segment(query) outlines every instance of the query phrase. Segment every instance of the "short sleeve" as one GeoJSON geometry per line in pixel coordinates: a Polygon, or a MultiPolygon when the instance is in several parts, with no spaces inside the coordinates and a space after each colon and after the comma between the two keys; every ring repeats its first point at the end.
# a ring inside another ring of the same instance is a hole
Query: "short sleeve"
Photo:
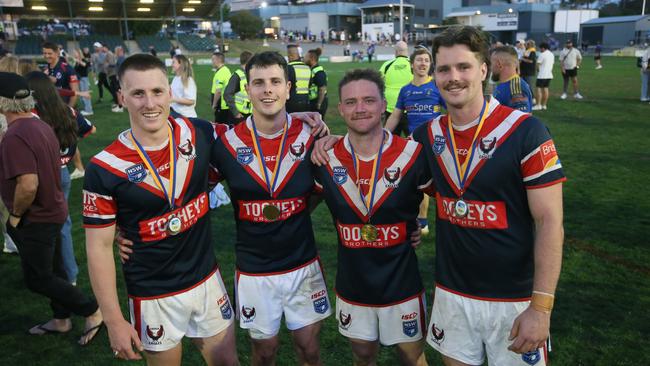
{"type": "Polygon", "coordinates": [[[327,80],[325,72],[321,71],[320,71],[316,73],[314,79],[314,84],[318,86],[319,87],[327,86],[327,80]]]}
{"type": "Polygon", "coordinates": [[[405,87],[402,87],[400,90],[396,104],[394,107],[403,111],[406,109],[405,106],[405,87]]]}
{"type": "Polygon", "coordinates": [[[101,167],[91,161],[86,170],[84,178],[83,195],[83,226],[86,228],[98,228],[107,227],[115,224],[117,209],[117,204],[113,192],[112,185],[107,180],[110,174],[101,167]]]}
{"type": "Polygon", "coordinates": [[[520,162],[520,168],[524,184],[527,189],[540,188],[556,184],[566,180],[557,151],[549,131],[540,121],[533,117],[530,117],[521,124],[528,125],[522,153],[523,157],[520,162]]]}
{"type": "Polygon", "coordinates": [[[197,87],[195,81],[191,77],[188,81],[188,83],[187,87],[183,89],[184,96],[185,98],[190,99],[196,101],[197,99],[197,87]]]}
{"type": "Polygon", "coordinates": [[[78,136],[82,138],[83,138],[89,135],[92,131],[93,126],[91,122],[87,119],[80,113],[79,113],[75,111],[73,113],[75,117],[78,129],[78,136]]]}
{"type": "Polygon", "coordinates": [[[13,179],[21,175],[28,174],[37,174],[37,159],[34,152],[26,141],[19,136],[14,135],[10,138],[5,138],[2,143],[1,157],[3,173],[4,177],[8,179],[13,179]]]}

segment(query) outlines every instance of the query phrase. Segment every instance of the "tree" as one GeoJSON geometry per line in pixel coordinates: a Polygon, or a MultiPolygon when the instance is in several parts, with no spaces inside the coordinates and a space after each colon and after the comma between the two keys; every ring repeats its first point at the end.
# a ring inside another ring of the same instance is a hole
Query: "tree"
{"type": "Polygon", "coordinates": [[[254,15],[247,11],[241,11],[230,15],[230,20],[232,29],[235,33],[239,35],[241,39],[253,38],[261,32],[263,28],[263,20],[259,17],[254,15]]]}

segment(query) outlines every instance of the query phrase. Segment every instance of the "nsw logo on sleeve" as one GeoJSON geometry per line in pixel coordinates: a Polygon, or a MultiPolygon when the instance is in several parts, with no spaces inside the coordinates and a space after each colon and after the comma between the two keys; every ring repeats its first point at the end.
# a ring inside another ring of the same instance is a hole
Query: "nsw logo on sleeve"
{"type": "Polygon", "coordinates": [[[339,185],[343,185],[347,180],[347,168],[342,166],[335,166],[337,167],[333,167],[332,172],[333,170],[333,179],[335,183],[339,185]]]}
{"type": "Polygon", "coordinates": [[[237,153],[237,160],[240,164],[245,165],[247,165],[251,163],[253,159],[253,149],[250,147],[238,147],[236,151],[237,153]]]}
{"type": "Polygon", "coordinates": [[[127,168],[126,168],[125,172],[127,175],[128,180],[133,183],[141,183],[145,179],[147,175],[147,171],[142,163],[139,163],[127,168]]]}
{"type": "Polygon", "coordinates": [[[435,135],[434,138],[434,142],[432,146],[433,151],[435,155],[439,155],[445,150],[446,144],[446,138],[443,136],[439,135],[435,135]]]}

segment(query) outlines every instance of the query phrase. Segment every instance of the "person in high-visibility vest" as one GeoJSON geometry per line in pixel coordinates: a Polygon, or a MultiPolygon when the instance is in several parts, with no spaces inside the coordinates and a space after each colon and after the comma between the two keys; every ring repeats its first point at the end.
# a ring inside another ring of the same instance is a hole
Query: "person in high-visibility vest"
{"type": "Polygon", "coordinates": [[[225,58],[223,53],[219,52],[214,52],[212,56],[212,65],[216,70],[213,79],[211,89],[211,105],[214,112],[215,122],[222,123],[228,122],[230,112],[227,104],[222,96],[225,88],[232,74],[228,67],[225,64],[225,58]]]}
{"type": "Polygon", "coordinates": [[[246,119],[251,113],[251,104],[246,90],[247,80],[244,71],[247,63],[253,55],[253,53],[249,51],[243,51],[240,55],[240,62],[241,68],[236,70],[231,76],[223,93],[223,97],[230,111],[230,120],[225,122],[230,125],[234,125],[246,119]]]}
{"type": "MultiPolygon", "coordinates": [[[[401,88],[410,83],[413,78],[410,62],[408,55],[408,47],[405,41],[400,41],[395,44],[395,58],[387,61],[380,67],[380,72],[384,78],[385,82],[385,96],[387,103],[385,115],[385,120],[387,120],[395,107],[401,88]]],[[[408,124],[405,114],[402,114],[399,125],[392,131],[396,135],[400,135],[403,131],[406,136],[409,133],[407,128],[408,124]]]]}
{"type": "Polygon", "coordinates": [[[309,111],[309,87],[311,79],[311,68],[302,61],[298,50],[298,46],[292,44],[287,46],[287,51],[289,63],[289,80],[291,84],[290,97],[286,105],[287,111],[288,113],[309,111]]]}
{"type": "Polygon", "coordinates": [[[309,89],[310,110],[312,111],[319,112],[324,120],[328,105],[327,90],[327,75],[323,67],[317,63],[322,52],[323,51],[319,48],[308,51],[305,57],[305,63],[311,67],[311,81],[309,89]]]}

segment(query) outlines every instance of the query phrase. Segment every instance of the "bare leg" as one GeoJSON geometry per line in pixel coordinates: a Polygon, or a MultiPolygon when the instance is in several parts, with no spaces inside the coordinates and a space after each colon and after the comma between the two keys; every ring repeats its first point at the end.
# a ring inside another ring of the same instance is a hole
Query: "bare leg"
{"type": "Polygon", "coordinates": [[[424,345],[422,340],[418,341],[397,344],[397,352],[401,365],[408,366],[428,366],[424,352],[423,347],[424,345]]]}
{"type": "Polygon", "coordinates": [[[350,338],[350,342],[353,354],[354,366],[376,366],[376,360],[379,349],[379,341],[367,341],[358,339],[350,338]]]}
{"type": "Polygon", "coordinates": [[[546,106],[548,102],[549,96],[549,88],[542,88],[542,100],[541,104],[544,106],[546,106]]]}
{"type": "Polygon", "coordinates": [[[73,163],[75,167],[75,169],[80,171],[84,171],[85,169],[82,162],[79,150],[77,146],[75,154],[73,156],[73,163]]]}
{"type": "Polygon", "coordinates": [[[254,366],[274,366],[276,357],[277,351],[279,347],[279,338],[277,334],[273,337],[268,339],[251,339],[252,347],[252,360],[251,364],[254,366]]]}
{"type": "Polygon", "coordinates": [[[462,362],[446,356],[442,355],[441,354],[445,366],[471,366],[473,365],[469,365],[462,362]]]}
{"type": "Polygon", "coordinates": [[[149,351],[145,351],[145,356],[148,366],[164,366],[181,365],[182,351],[182,346],[180,343],[172,349],[160,352],[149,351]]]}
{"type": "Polygon", "coordinates": [[[293,339],[299,365],[310,366],[315,366],[322,365],[320,354],[319,336],[321,327],[321,321],[293,331],[292,332],[293,339]]]}
{"type": "Polygon", "coordinates": [[[235,333],[234,324],[231,324],[229,327],[216,335],[208,338],[196,338],[192,340],[201,353],[208,366],[235,366],[239,364],[235,343],[235,333]]]}

